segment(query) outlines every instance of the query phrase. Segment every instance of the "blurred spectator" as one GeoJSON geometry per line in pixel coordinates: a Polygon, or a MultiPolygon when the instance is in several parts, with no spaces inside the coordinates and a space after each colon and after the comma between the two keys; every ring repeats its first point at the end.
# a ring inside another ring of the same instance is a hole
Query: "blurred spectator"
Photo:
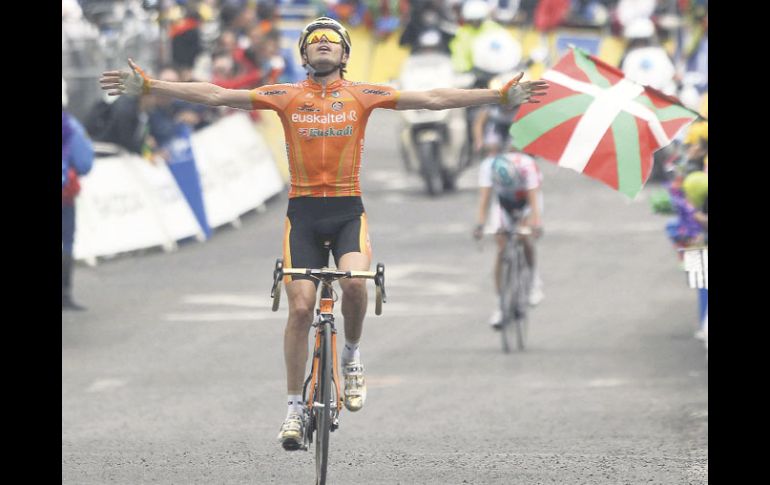
{"type": "Polygon", "coordinates": [[[686,45],[684,53],[688,72],[697,72],[702,76],[702,80],[697,86],[699,91],[703,92],[708,90],[708,14],[707,10],[697,10],[694,19],[694,24],[691,30],[690,38],[686,45]]]}
{"type": "Polygon", "coordinates": [[[267,32],[263,32],[264,25],[254,25],[249,33],[250,44],[247,48],[232,47],[231,56],[226,53],[226,47],[221,49],[215,56],[213,63],[212,83],[231,89],[250,89],[267,84],[273,84],[285,81],[284,73],[288,64],[280,49],[280,33],[274,29],[267,32]]]}
{"type": "Polygon", "coordinates": [[[92,168],[94,156],[93,146],[81,124],[67,110],[68,100],[66,83],[62,77],[62,310],[84,310],[85,308],[75,302],[72,293],[72,278],[74,266],[73,255],[76,217],[75,210],[75,199],[80,191],[79,176],[88,173],[92,168]]]}
{"type": "Polygon", "coordinates": [[[148,121],[147,110],[152,100],[145,96],[141,97],[124,95],[116,98],[106,95],[92,107],[86,119],[87,130],[92,140],[116,144],[130,152],[140,155],[146,153],[145,144],[148,132],[148,121]]]}
{"type": "Polygon", "coordinates": [[[262,66],[263,60],[261,56],[260,48],[265,34],[261,25],[255,23],[247,31],[248,44],[244,47],[237,47],[233,53],[233,58],[235,62],[237,75],[249,79],[243,85],[233,87],[249,88],[253,88],[263,84],[262,79],[263,75],[262,66]]]}
{"type": "Polygon", "coordinates": [[[701,120],[693,123],[687,130],[684,140],[684,155],[682,163],[682,171],[685,175],[697,171],[707,171],[708,143],[708,122],[701,120]]]}
{"type": "Polygon", "coordinates": [[[265,31],[272,29],[275,21],[278,17],[278,9],[276,4],[276,0],[261,0],[256,3],[256,15],[259,20],[260,18],[260,23],[265,31]]]}
{"type": "Polygon", "coordinates": [[[360,25],[364,22],[364,18],[367,8],[365,2],[361,0],[313,0],[312,3],[316,4],[318,11],[329,17],[354,27],[360,25]]]}
{"type": "Polygon", "coordinates": [[[234,30],[228,29],[223,29],[219,37],[218,37],[212,50],[212,55],[216,56],[223,55],[232,57],[234,52],[238,47],[238,40],[237,35],[234,30]]]}
{"type": "Polygon", "coordinates": [[[286,81],[284,74],[289,63],[282,53],[280,46],[280,33],[276,28],[266,33],[262,39],[258,47],[258,53],[262,63],[262,69],[265,74],[262,84],[273,84],[286,81]]]}
{"type": "Polygon", "coordinates": [[[628,42],[625,52],[620,62],[620,67],[626,78],[641,84],[652,87],[670,95],[677,95],[676,71],[673,60],[666,50],[661,46],[658,40],[655,26],[650,18],[638,18],[629,22],[625,27],[623,33],[628,42]]]}
{"type": "Polygon", "coordinates": [[[377,39],[382,39],[398,29],[400,24],[400,19],[409,9],[409,2],[406,0],[366,0],[367,11],[364,18],[366,26],[371,30],[377,39]]]}
{"type": "Polygon", "coordinates": [[[519,24],[532,25],[534,17],[535,11],[540,0],[520,0],[518,6],[516,15],[513,22],[519,24]]]}
{"type": "Polygon", "coordinates": [[[565,23],[570,26],[583,27],[597,27],[605,25],[609,22],[610,16],[610,7],[614,5],[615,1],[603,0],[572,0],[571,8],[565,23]]]}
{"type": "MultiPolygon", "coordinates": [[[[671,201],[676,217],[668,222],[665,227],[667,233],[674,246],[678,248],[684,248],[703,243],[705,242],[705,234],[704,227],[696,215],[698,208],[691,203],[684,189],[683,184],[684,178],[680,174],[670,185],[669,190],[671,201]]],[[[679,257],[683,257],[680,252],[679,257]]]]}
{"type": "Polygon", "coordinates": [[[694,171],[685,177],[682,183],[682,189],[687,200],[693,208],[693,217],[703,229],[706,244],[708,237],[708,174],[702,171],[694,171]]]}
{"type": "Polygon", "coordinates": [[[542,32],[546,32],[552,30],[562,24],[570,12],[571,6],[570,0],[540,0],[534,12],[534,25],[536,29],[542,32]]]}
{"type": "Polygon", "coordinates": [[[248,47],[248,39],[247,35],[248,31],[257,20],[255,5],[250,2],[240,1],[230,1],[223,4],[221,8],[220,18],[222,25],[222,30],[231,30],[235,35],[237,45],[243,48],[248,47]]]}
{"type": "Polygon", "coordinates": [[[181,71],[192,71],[197,57],[203,50],[200,27],[201,25],[201,19],[194,5],[188,5],[183,7],[183,17],[170,24],[168,33],[171,43],[171,59],[174,66],[181,71]]]}
{"type": "Polygon", "coordinates": [[[438,33],[440,37],[438,48],[441,52],[450,53],[449,44],[457,29],[457,25],[447,16],[443,8],[441,0],[423,0],[411,2],[411,10],[406,17],[408,19],[399,40],[399,44],[403,46],[409,46],[413,53],[419,46],[419,37],[427,31],[434,31],[438,33]]]}
{"type": "Polygon", "coordinates": [[[490,0],[490,4],[493,14],[493,19],[503,24],[511,24],[517,16],[521,0],[490,0]]]}
{"type": "MultiPolygon", "coordinates": [[[[148,109],[148,133],[149,137],[146,142],[154,150],[165,145],[174,138],[179,131],[179,125],[186,125],[193,131],[205,127],[212,121],[214,110],[204,105],[190,103],[163,96],[147,95],[150,101],[148,109]]],[[[170,66],[161,70],[159,76],[159,80],[174,82],[180,81],[179,73],[170,66]]],[[[161,151],[161,156],[167,160],[169,156],[161,151]]]]}
{"type": "Polygon", "coordinates": [[[484,0],[467,0],[462,6],[462,15],[463,25],[457,29],[454,39],[450,43],[450,48],[452,55],[452,60],[455,70],[459,72],[467,72],[472,70],[474,66],[473,57],[473,44],[476,39],[483,34],[491,31],[504,29],[501,25],[490,18],[490,5],[484,0]]]}

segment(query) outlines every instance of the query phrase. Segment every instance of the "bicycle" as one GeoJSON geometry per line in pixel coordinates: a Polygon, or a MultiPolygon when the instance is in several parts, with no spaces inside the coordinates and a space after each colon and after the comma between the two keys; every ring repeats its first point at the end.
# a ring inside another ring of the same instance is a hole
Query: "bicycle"
{"type": "Polygon", "coordinates": [[[533,231],[529,228],[516,226],[515,230],[505,232],[507,239],[502,254],[501,269],[500,295],[499,300],[502,317],[499,330],[501,335],[503,353],[510,353],[512,345],[511,326],[515,332],[517,348],[520,352],[525,349],[528,332],[528,314],[529,296],[532,279],[532,272],[526,259],[522,236],[530,235],[533,231]]]}
{"type": "Polygon", "coordinates": [[[382,304],[386,302],[386,296],[384,282],[384,264],[378,263],[375,271],[343,271],[326,268],[317,269],[305,268],[283,268],[283,259],[277,259],[273,275],[274,280],[271,295],[273,299],[272,310],[277,311],[280,305],[281,285],[284,275],[306,275],[320,282],[320,298],[315,318],[312,324],[316,329],[311,371],[308,375],[303,386],[302,397],[305,404],[303,443],[299,449],[306,450],[315,441],[316,485],[326,484],[329,446],[329,433],[339,428],[339,416],[343,406],[343,396],[340,390],[336,338],[333,310],[336,294],[332,286],[335,281],[346,278],[362,278],[374,280],[376,289],[375,314],[379,316],[382,312],[382,304]]]}

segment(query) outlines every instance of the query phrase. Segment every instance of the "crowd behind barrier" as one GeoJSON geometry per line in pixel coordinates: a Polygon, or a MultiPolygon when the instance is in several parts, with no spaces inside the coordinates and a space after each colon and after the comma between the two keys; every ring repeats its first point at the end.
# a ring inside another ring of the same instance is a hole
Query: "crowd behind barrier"
{"type": "MultiPolygon", "coordinates": [[[[62,23],[62,76],[69,84],[72,113],[84,120],[102,94],[94,88],[103,69],[126,68],[125,59],[130,56],[155,75],[165,68],[175,69],[180,79],[209,81],[227,87],[247,89],[274,82],[295,82],[306,77],[297,52],[296,40],[307,20],[323,14],[341,20],[349,28],[356,53],[348,68],[350,78],[370,82],[387,82],[396,78],[409,46],[399,44],[401,33],[428,4],[440,12],[450,31],[463,25],[462,7],[466,0],[63,0],[62,23]]],[[[698,84],[698,95],[707,87],[707,0],[489,0],[492,19],[504,26],[521,42],[525,56],[534,48],[546,48],[550,52],[545,64],[529,71],[536,77],[548,63],[556,61],[570,43],[585,48],[606,62],[619,66],[631,39],[624,38],[624,28],[634,20],[649,18],[653,21],[655,35],[675,64],[678,82],[682,83],[687,72],[696,71],[706,78],[698,84]]]]}
{"type": "Polygon", "coordinates": [[[265,142],[245,113],[228,116],[193,134],[187,139],[179,137],[175,142],[180,153],[191,152],[192,157],[174,157],[171,163],[151,163],[114,145],[97,144],[97,158],[90,173],[80,179],[82,191],[76,202],[78,235],[74,248],[75,259],[95,264],[98,257],[155,247],[171,250],[181,241],[190,238],[205,240],[211,229],[227,224],[238,224],[241,215],[262,206],[270,198],[283,190],[285,183],[265,142]]]}
{"type": "MultiPolygon", "coordinates": [[[[230,88],[249,89],[270,83],[295,82],[305,78],[295,43],[306,21],[323,14],[340,20],[349,28],[355,53],[347,68],[350,79],[386,83],[396,80],[411,47],[402,35],[427,7],[438,11],[449,33],[463,25],[462,8],[466,0],[98,0],[62,0],[62,77],[68,84],[71,112],[84,123],[94,141],[120,145],[120,154],[97,158],[93,172],[83,179],[75,257],[93,262],[97,256],[155,245],[171,248],[182,238],[206,239],[214,227],[236,221],[239,215],[262,204],[266,198],[282,190],[288,175],[281,125],[274,113],[253,111],[234,115],[232,109],[208,109],[149,96],[109,98],[100,93],[97,80],[103,69],[125,69],[129,55],[155,75],[171,80],[202,80],[230,88]],[[187,136],[194,163],[185,174],[183,146],[187,136]],[[199,193],[189,187],[198,177],[199,193]]],[[[676,250],[707,247],[708,95],[708,1],[699,0],[490,0],[491,16],[521,44],[524,57],[544,49],[548,56],[527,66],[526,75],[534,80],[573,44],[626,71],[625,63],[635,49],[657,48],[665,54],[645,60],[653,72],[672,70],[672,83],[659,86],[705,117],[682,132],[673,144],[657,152],[652,181],[664,184],[664,190],[652,194],[653,210],[676,216],[664,227],[676,250]]],[[[698,289],[700,322],[707,322],[707,288],[698,289]]]]}

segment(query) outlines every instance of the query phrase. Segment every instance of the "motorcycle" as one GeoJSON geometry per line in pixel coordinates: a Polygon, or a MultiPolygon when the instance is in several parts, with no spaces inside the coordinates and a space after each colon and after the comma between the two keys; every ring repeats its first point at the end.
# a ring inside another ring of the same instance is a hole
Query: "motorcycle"
{"type": "MultiPolygon", "coordinates": [[[[403,123],[400,134],[400,150],[403,161],[408,172],[418,171],[424,182],[428,194],[434,196],[442,192],[454,190],[459,173],[470,164],[471,145],[467,133],[465,109],[451,109],[435,111],[423,109],[401,111],[403,123]]],[[[474,77],[465,75],[458,75],[453,69],[450,56],[438,48],[442,35],[435,29],[429,29],[419,35],[418,46],[404,62],[399,80],[400,90],[427,90],[452,86],[460,88],[470,87],[474,77]]]]}

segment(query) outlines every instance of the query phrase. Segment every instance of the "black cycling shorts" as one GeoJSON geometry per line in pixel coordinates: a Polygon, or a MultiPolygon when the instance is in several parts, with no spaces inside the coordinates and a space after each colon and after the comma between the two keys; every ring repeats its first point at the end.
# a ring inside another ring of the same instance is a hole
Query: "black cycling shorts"
{"type": "MultiPolygon", "coordinates": [[[[298,197],[290,198],[285,223],[285,230],[283,246],[284,268],[319,268],[328,267],[330,251],[333,255],[337,266],[342,255],[352,252],[366,253],[371,259],[371,246],[368,233],[368,225],[361,197],[357,196],[347,197],[298,197]]],[[[290,279],[312,279],[305,276],[292,275],[290,279]]]]}

